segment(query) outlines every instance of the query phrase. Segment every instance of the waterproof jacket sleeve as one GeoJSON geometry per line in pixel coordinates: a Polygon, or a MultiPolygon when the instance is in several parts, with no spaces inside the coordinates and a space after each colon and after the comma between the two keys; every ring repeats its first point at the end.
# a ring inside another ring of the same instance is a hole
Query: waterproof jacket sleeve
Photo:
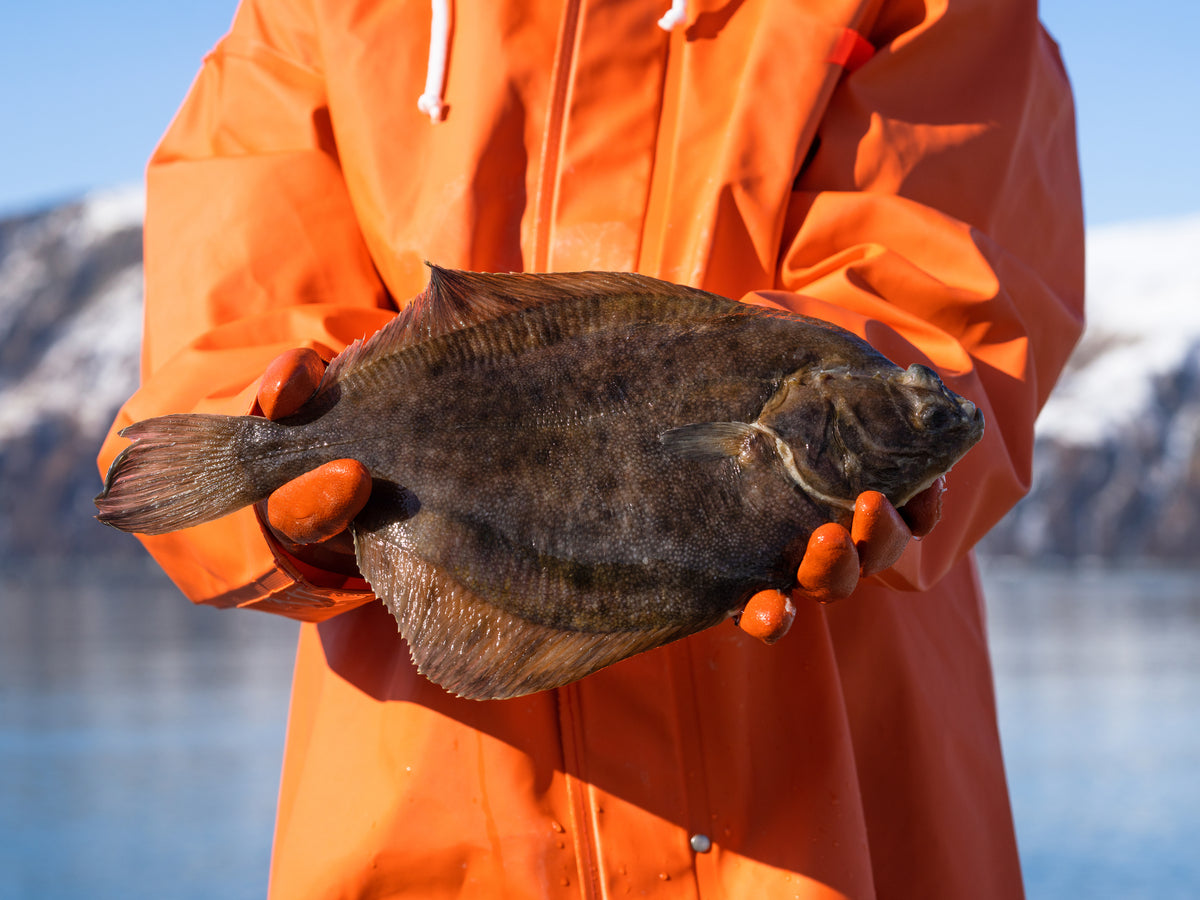
{"type": "MultiPolygon", "coordinates": [[[[258,381],[268,363],[282,350],[311,346],[328,359],[352,341],[374,332],[394,315],[395,309],[373,268],[343,181],[313,47],[300,21],[290,21],[283,7],[269,25],[247,7],[240,11],[229,35],[208,55],[189,95],[153,157],[148,170],[145,234],[145,313],[141,388],[122,409],[99,459],[103,472],[124,443],[115,433],[130,422],[170,412],[250,413],[258,381]]],[[[151,553],[191,600],[221,606],[249,606],[316,621],[371,599],[365,583],[306,570],[268,543],[252,508],[217,521],[165,536],[141,538],[151,553]]]]}
{"type": "Polygon", "coordinates": [[[1040,27],[1033,3],[951,3],[935,12],[916,2],[886,3],[869,36],[877,52],[860,68],[844,76],[833,95],[794,187],[784,223],[775,281],[787,292],[755,292],[745,300],[778,305],[839,324],[858,334],[900,365],[921,362],[938,370],[948,386],[980,405],[987,421],[985,438],[950,473],[942,522],[931,539],[911,544],[899,564],[879,577],[893,588],[926,589],[946,574],[1030,487],[1035,420],[1083,328],[1084,236],[1074,117],[1070,88],[1055,44],[1040,27]]]}

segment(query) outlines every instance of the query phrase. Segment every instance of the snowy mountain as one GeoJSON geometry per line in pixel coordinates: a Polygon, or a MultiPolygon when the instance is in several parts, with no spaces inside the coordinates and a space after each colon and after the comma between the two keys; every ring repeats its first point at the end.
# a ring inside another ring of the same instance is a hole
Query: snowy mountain
{"type": "Polygon", "coordinates": [[[0,556],[138,552],[132,541],[94,522],[91,499],[101,487],[94,460],[100,442],[118,407],[136,387],[141,320],[141,228],[143,195],[140,189],[121,189],[93,194],[78,202],[0,221],[0,499],[0,556]]]}
{"type": "Polygon", "coordinates": [[[1161,560],[1184,564],[1200,564],[1200,267],[1200,215],[1182,219],[1101,228],[1089,234],[1087,276],[1088,329],[1038,422],[1034,484],[1030,494],[985,541],[989,552],[1047,559],[1161,560]]]}
{"type": "MultiPolygon", "coordinates": [[[[1089,326],[1059,387],[1039,421],[1033,492],[984,541],[987,553],[1044,559],[1092,557],[1200,562],[1200,360],[1200,269],[1190,263],[1200,256],[1200,218],[1104,228],[1089,235],[1089,326]]],[[[141,189],[98,192],[73,203],[0,221],[0,556],[139,553],[136,542],[94,522],[92,498],[101,486],[93,458],[114,412],[136,387],[141,308],[141,189]]]]}

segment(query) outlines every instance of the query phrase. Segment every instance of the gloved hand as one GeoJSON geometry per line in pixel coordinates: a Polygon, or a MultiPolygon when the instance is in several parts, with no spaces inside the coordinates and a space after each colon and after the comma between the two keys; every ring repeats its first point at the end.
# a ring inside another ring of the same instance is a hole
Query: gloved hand
{"type": "MultiPolygon", "coordinates": [[[[937,523],[941,513],[941,501],[945,486],[944,478],[939,478],[933,485],[910,500],[898,511],[880,492],[870,491],[858,495],[850,530],[835,523],[828,523],[813,531],[798,569],[798,587],[792,592],[819,602],[831,602],[849,597],[860,579],[885,570],[897,561],[911,538],[926,536],[937,523]]],[[[779,590],[761,591],[750,598],[737,620],[743,631],[769,644],[779,640],[789,629],[796,612],[792,599],[779,590]]]]}
{"type": "MultiPolygon", "coordinates": [[[[352,458],[332,461],[289,482],[274,492],[260,507],[272,535],[291,555],[318,568],[347,575],[358,575],[352,540],[346,528],[367,502],[371,489],[371,477],[366,467],[352,458]]],[[[326,365],[314,350],[297,349],[283,353],[268,366],[257,394],[258,407],[268,419],[281,419],[294,413],[316,392],[326,365]]]]}

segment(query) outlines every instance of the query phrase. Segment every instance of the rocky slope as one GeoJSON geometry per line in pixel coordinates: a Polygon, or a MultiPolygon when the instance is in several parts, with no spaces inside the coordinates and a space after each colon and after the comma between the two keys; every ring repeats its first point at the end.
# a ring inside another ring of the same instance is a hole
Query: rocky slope
{"type": "Polygon", "coordinates": [[[1195,263],[1200,246],[1200,217],[1106,228],[1091,233],[1088,248],[1088,328],[1061,381],[1038,422],[1034,485],[1030,494],[989,537],[984,548],[993,553],[1043,559],[1169,562],[1187,565],[1200,564],[1200,270],[1195,263]]]}
{"type": "MultiPolygon", "coordinates": [[[[1190,263],[1200,248],[1200,217],[1098,230],[1089,239],[1089,328],[1058,390],[1039,422],[1033,491],[985,541],[987,553],[1035,559],[1165,560],[1187,564],[1200,562],[1200,271],[1190,263]]],[[[140,334],[142,193],[135,188],[98,193],[75,203],[0,221],[0,557],[71,554],[137,554],[137,542],[94,523],[91,499],[101,486],[93,458],[113,414],[136,385],[140,334]]]]}
{"type": "Polygon", "coordinates": [[[137,552],[134,542],[94,522],[91,499],[101,486],[94,462],[97,447],[118,406],[136,386],[140,334],[142,193],[138,189],[124,189],[93,194],[79,202],[0,221],[0,498],[0,556],[23,556],[137,552]]]}

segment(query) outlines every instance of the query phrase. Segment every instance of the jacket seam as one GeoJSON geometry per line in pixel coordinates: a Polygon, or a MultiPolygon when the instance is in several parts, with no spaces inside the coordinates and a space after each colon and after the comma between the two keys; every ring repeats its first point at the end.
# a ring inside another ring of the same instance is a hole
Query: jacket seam
{"type": "Polygon", "coordinates": [[[541,150],[534,213],[532,271],[546,271],[549,267],[551,252],[550,244],[558,198],[560,174],[559,169],[566,123],[579,28],[581,0],[569,0],[564,9],[562,24],[551,77],[551,89],[547,110],[545,134],[541,150]]]}
{"type": "Polygon", "coordinates": [[[588,781],[584,773],[582,719],[579,711],[580,691],[579,685],[574,683],[556,689],[559,718],[559,734],[570,819],[570,826],[580,885],[580,895],[583,900],[599,900],[604,897],[603,885],[599,878],[597,841],[589,811],[588,781]]]}

